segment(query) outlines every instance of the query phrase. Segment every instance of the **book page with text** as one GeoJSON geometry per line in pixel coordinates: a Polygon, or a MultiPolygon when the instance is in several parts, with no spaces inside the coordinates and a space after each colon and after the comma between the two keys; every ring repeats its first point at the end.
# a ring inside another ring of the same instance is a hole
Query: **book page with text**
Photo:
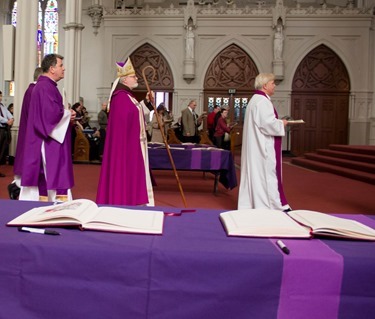
{"type": "Polygon", "coordinates": [[[70,201],[59,204],[34,208],[19,216],[8,223],[7,225],[44,225],[62,224],[69,225],[77,225],[85,222],[84,221],[92,219],[95,215],[97,210],[97,205],[92,201],[85,199],[78,199],[76,200],[70,201]]]}

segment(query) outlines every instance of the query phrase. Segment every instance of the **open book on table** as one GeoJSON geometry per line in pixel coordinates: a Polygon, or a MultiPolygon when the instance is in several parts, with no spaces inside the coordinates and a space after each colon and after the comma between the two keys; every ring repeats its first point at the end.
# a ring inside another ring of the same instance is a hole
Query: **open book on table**
{"type": "Polygon", "coordinates": [[[90,230],[115,232],[154,234],[162,234],[164,215],[163,211],[157,211],[137,209],[130,209],[104,206],[98,207],[95,202],[85,199],[78,199],[59,204],[34,208],[24,213],[6,224],[9,226],[60,227],[75,226],[85,230],[90,230]]]}
{"type": "Polygon", "coordinates": [[[233,236],[258,237],[293,238],[310,238],[314,236],[328,236],[351,239],[370,240],[375,240],[375,230],[359,222],[353,220],[330,215],[313,211],[303,210],[297,210],[286,213],[281,211],[264,209],[244,209],[225,212],[220,214],[220,218],[228,235],[233,236]]]}

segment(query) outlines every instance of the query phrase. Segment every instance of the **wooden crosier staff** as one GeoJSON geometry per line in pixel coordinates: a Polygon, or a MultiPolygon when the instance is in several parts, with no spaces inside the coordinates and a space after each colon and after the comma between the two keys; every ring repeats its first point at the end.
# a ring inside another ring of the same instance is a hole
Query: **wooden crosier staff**
{"type": "Polygon", "coordinates": [[[168,144],[166,138],[164,131],[164,128],[161,122],[161,120],[154,103],[154,98],[152,94],[145,74],[145,70],[150,67],[153,71],[153,76],[152,80],[154,80],[156,73],[156,72],[153,66],[149,65],[142,69],[142,74],[147,90],[149,94],[149,100],[154,110],[154,115],[152,116],[156,116],[157,122],[160,129],[163,140],[169,157],[170,162],[174,172],[179,188],[184,205],[186,209],[187,205],[183,190],[180,182],[179,178],[171,152],[168,144]]]}

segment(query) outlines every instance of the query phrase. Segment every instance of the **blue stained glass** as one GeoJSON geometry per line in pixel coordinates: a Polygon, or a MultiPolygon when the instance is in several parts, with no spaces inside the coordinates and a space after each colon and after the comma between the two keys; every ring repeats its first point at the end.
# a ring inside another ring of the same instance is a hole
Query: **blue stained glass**
{"type": "Polygon", "coordinates": [[[17,2],[14,2],[14,4],[12,12],[12,22],[11,22],[14,27],[16,27],[17,13],[17,2]]]}
{"type": "Polygon", "coordinates": [[[57,1],[49,0],[47,4],[44,19],[45,17],[44,26],[44,55],[52,53],[57,53],[58,45],[58,18],[57,5],[57,1]]]}
{"type": "Polygon", "coordinates": [[[208,113],[211,113],[213,111],[214,107],[214,97],[208,97],[208,113]]]}
{"type": "MultiPolygon", "coordinates": [[[[39,60],[42,52],[42,45],[44,45],[44,55],[58,52],[58,5],[57,0],[48,0],[44,14],[44,27],[43,24],[43,13],[40,1],[39,2],[38,24],[37,39],[37,45],[39,60]],[[44,30],[44,32],[41,31],[44,30]]],[[[15,1],[13,6],[12,15],[12,25],[16,26],[17,18],[17,1],[15,1]]],[[[40,60],[39,63],[40,66],[40,60]]]]}

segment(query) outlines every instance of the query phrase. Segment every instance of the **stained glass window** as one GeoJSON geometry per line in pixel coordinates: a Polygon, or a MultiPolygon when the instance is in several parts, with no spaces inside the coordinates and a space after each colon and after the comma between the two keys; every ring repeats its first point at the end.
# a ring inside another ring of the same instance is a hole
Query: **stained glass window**
{"type": "MultiPolygon", "coordinates": [[[[48,0],[44,13],[44,55],[52,53],[57,53],[58,45],[58,19],[57,4],[57,0],[48,0]]],[[[40,7],[40,2],[39,5],[39,24],[42,25],[42,16],[43,12],[40,7]]]]}
{"type": "Polygon", "coordinates": [[[212,112],[214,107],[217,105],[221,107],[221,108],[228,107],[229,107],[229,97],[225,97],[219,96],[220,97],[215,96],[217,97],[208,97],[208,113],[212,112]]]}
{"type": "Polygon", "coordinates": [[[16,26],[17,10],[17,1],[15,1],[14,4],[12,12],[12,17],[11,21],[13,26],[16,26]]]}
{"type": "MultiPolygon", "coordinates": [[[[54,53],[58,53],[58,5],[57,0],[40,0],[39,3],[38,24],[37,39],[38,61],[40,66],[42,57],[43,57],[47,54],[54,53]]],[[[17,1],[15,1],[12,12],[12,25],[16,26],[17,14],[17,1]]]]}

